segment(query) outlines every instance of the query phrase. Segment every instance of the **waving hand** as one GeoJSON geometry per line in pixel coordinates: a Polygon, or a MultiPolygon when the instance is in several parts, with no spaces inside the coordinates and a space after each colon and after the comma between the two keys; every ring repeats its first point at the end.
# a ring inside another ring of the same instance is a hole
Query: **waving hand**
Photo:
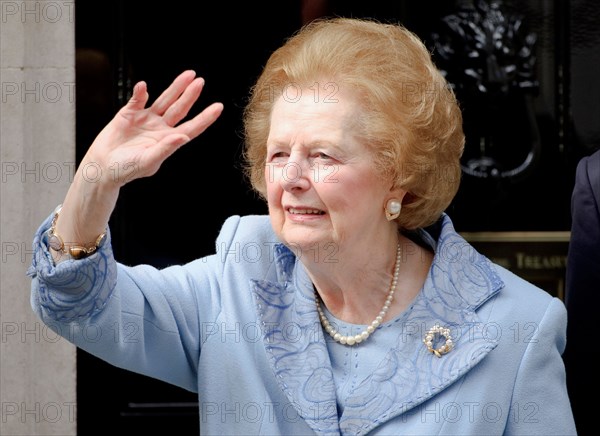
{"type": "Polygon", "coordinates": [[[140,81],[134,88],[133,95],[129,101],[104,128],[96,138],[81,162],[65,199],[56,226],[56,232],[60,234],[66,245],[85,245],[94,240],[104,231],[117,200],[120,188],[131,180],[155,174],[165,160],[183,145],[199,135],[217,119],[223,110],[222,103],[214,103],[189,120],[182,122],[200,95],[205,81],[201,78],[197,78],[194,71],[189,70],[181,73],[150,107],[146,107],[149,99],[146,83],[140,81]]]}
{"type": "Polygon", "coordinates": [[[145,82],[139,82],[134,88],[133,95],[129,101],[116,115],[96,138],[81,165],[93,165],[105,175],[103,181],[116,183],[119,187],[131,180],[152,175],[157,171],[162,163],[180,147],[200,134],[217,119],[223,108],[222,104],[214,103],[193,118],[180,124],[198,98],[204,85],[204,79],[195,77],[194,71],[184,71],[174,81],[156,100],[150,107],[146,108],[149,97],[145,82]]]}

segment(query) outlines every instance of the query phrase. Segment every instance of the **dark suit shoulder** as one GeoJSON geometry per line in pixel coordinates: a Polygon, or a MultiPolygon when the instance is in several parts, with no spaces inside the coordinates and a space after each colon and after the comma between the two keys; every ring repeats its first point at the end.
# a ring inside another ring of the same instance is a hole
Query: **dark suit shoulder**
{"type": "Polygon", "coordinates": [[[600,205],[600,149],[591,155],[582,159],[578,165],[576,184],[583,183],[588,183],[593,193],[597,205],[600,205]],[[585,181],[580,178],[585,177],[585,181]]]}

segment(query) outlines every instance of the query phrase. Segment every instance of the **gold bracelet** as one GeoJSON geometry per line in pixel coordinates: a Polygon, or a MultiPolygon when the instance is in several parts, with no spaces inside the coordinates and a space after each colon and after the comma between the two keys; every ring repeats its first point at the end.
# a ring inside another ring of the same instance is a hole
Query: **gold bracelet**
{"type": "Polygon", "coordinates": [[[62,207],[60,205],[55,212],[51,225],[51,227],[48,232],[49,238],[48,244],[50,248],[57,252],[67,255],[69,255],[74,259],[82,259],[94,253],[99,248],[106,238],[107,232],[105,231],[96,238],[95,242],[84,245],[78,245],[74,244],[66,247],[61,236],[57,234],[55,229],[57,220],[62,207]]]}

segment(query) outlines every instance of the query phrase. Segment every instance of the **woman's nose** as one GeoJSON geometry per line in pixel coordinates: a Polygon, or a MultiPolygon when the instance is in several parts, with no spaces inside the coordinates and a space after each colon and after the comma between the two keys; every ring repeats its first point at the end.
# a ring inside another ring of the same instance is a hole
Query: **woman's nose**
{"type": "Polygon", "coordinates": [[[310,187],[310,168],[306,160],[300,159],[294,156],[290,156],[290,158],[286,164],[281,168],[281,173],[280,182],[284,190],[289,191],[308,190],[310,187]]]}

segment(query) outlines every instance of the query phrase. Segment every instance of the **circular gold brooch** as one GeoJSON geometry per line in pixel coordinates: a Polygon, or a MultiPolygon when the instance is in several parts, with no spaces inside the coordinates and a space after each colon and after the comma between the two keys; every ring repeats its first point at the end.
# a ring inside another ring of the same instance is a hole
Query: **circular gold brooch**
{"type": "Polygon", "coordinates": [[[439,357],[451,351],[453,347],[453,343],[449,328],[442,327],[436,324],[427,332],[423,340],[424,343],[429,351],[439,357]],[[445,343],[438,348],[433,348],[434,340],[439,336],[445,338],[445,343]]]}

